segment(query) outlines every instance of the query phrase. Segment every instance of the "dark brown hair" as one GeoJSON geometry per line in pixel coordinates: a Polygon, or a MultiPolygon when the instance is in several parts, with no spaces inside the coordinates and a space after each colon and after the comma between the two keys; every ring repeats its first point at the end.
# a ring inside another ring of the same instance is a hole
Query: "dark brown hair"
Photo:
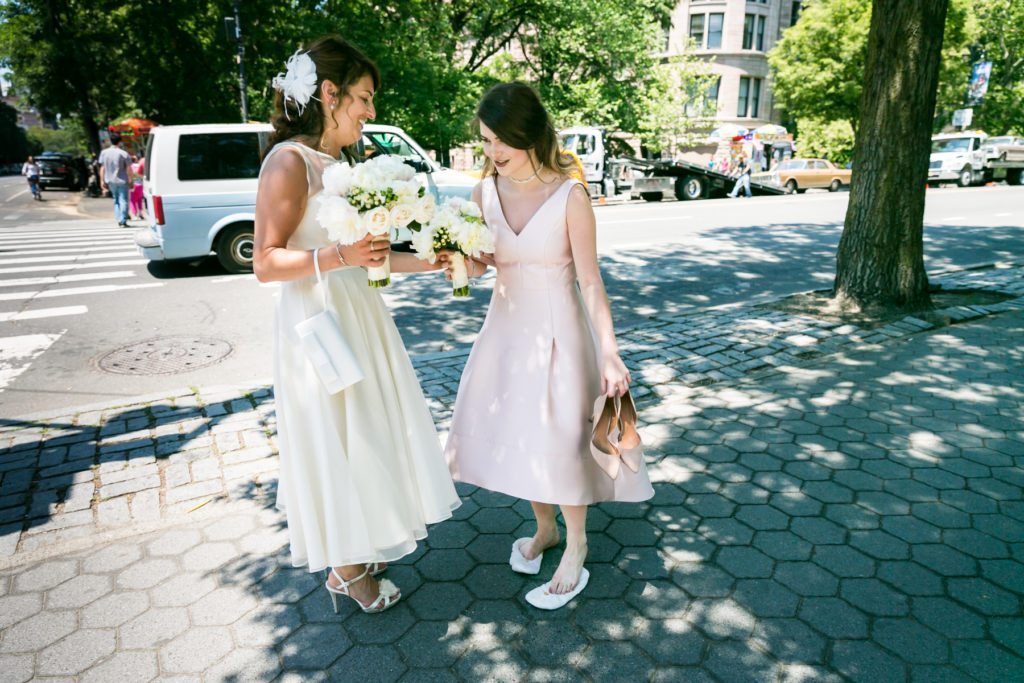
{"type": "MultiPolygon", "coordinates": [[[[380,85],[380,73],[375,63],[353,45],[337,35],[320,37],[303,50],[315,64],[317,77],[315,99],[310,98],[301,114],[295,100],[285,99],[282,92],[274,91],[274,112],[271,119],[274,131],[270,136],[264,155],[276,144],[297,136],[307,136],[318,140],[324,132],[324,111],[319,92],[324,79],[337,85],[341,99],[348,97],[348,89],[367,74],[372,78],[375,91],[380,85]]],[[[350,158],[354,158],[354,149],[343,150],[350,158]]]]}
{"type": "MultiPolygon", "coordinates": [[[[501,141],[514,148],[524,150],[533,150],[540,165],[564,176],[569,176],[574,167],[571,158],[561,152],[557,135],[552,120],[534,89],[521,81],[494,85],[483,97],[478,106],[474,124],[478,127],[481,122],[492,130],[501,141]]],[[[493,162],[487,157],[482,173],[484,177],[495,174],[493,162]]]]}

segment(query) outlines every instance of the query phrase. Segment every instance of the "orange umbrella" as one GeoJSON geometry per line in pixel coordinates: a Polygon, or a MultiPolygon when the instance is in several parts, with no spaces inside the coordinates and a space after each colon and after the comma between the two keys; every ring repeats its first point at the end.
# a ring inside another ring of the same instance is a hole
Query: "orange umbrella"
{"type": "Polygon", "coordinates": [[[159,124],[151,120],[132,117],[124,120],[119,123],[108,126],[108,130],[112,132],[116,132],[124,136],[139,136],[146,135],[159,124]]]}

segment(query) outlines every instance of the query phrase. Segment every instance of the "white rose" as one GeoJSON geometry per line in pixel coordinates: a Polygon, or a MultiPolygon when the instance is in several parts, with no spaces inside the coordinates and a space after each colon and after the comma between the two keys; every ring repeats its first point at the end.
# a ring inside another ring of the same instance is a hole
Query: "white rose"
{"type": "Polygon", "coordinates": [[[340,162],[331,165],[325,169],[322,178],[323,187],[325,192],[336,195],[343,196],[347,195],[352,186],[353,169],[347,162],[340,162]]]}
{"type": "Polygon", "coordinates": [[[388,234],[392,223],[390,212],[386,207],[378,206],[363,213],[362,216],[363,225],[366,231],[374,235],[381,235],[388,234]]]}
{"type": "Polygon", "coordinates": [[[465,215],[478,218],[482,217],[482,212],[480,207],[474,201],[464,201],[460,211],[465,215]]]}
{"type": "Polygon", "coordinates": [[[345,244],[351,244],[362,238],[365,232],[362,227],[359,214],[343,197],[321,193],[317,197],[319,201],[319,205],[316,216],[319,223],[325,230],[331,240],[345,244]]]}
{"type": "Polygon", "coordinates": [[[479,256],[481,252],[492,253],[494,249],[493,237],[489,229],[480,222],[458,221],[451,229],[453,238],[463,252],[473,256],[479,256]]]}
{"type": "Polygon", "coordinates": [[[436,259],[436,255],[433,250],[434,231],[429,227],[424,227],[412,235],[411,244],[419,259],[428,261],[433,264],[436,259]]]}
{"type": "Polygon", "coordinates": [[[391,209],[391,219],[395,227],[400,228],[405,228],[415,219],[417,206],[409,202],[400,202],[391,209]]]}
{"type": "Polygon", "coordinates": [[[417,206],[415,220],[422,225],[429,223],[433,218],[435,212],[436,204],[433,193],[428,192],[417,202],[417,206]]]}

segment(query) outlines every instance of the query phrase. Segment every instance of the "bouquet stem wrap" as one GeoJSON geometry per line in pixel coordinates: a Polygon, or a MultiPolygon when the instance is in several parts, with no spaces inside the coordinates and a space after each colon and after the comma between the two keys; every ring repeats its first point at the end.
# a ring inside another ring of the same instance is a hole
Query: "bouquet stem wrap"
{"type": "Polygon", "coordinates": [[[453,252],[450,257],[452,276],[453,296],[458,297],[468,297],[470,294],[469,277],[465,255],[460,252],[453,252]]]}
{"type": "Polygon", "coordinates": [[[388,255],[381,266],[372,266],[367,268],[368,282],[369,286],[375,288],[382,288],[387,286],[391,283],[390,256],[388,255]]]}

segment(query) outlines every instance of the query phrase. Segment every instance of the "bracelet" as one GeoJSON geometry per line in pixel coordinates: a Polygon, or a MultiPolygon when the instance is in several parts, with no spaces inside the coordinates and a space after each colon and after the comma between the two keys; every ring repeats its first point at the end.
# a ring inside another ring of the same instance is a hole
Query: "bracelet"
{"type": "Polygon", "coordinates": [[[336,252],[339,262],[342,267],[346,267],[348,265],[345,261],[341,253],[340,248],[340,243],[336,242],[335,247],[336,252]]]}

